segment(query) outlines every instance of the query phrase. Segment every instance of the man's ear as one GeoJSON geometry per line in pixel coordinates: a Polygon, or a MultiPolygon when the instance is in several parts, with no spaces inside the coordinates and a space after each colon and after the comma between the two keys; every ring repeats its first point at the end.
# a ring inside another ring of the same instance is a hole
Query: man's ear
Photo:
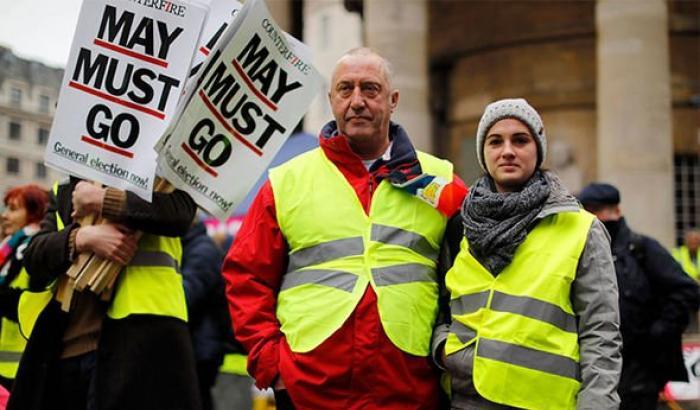
{"type": "Polygon", "coordinates": [[[394,112],[398,105],[399,99],[399,90],[396,89],[391,92],[390,97],[390,104],[391,112],[394,112]]]}

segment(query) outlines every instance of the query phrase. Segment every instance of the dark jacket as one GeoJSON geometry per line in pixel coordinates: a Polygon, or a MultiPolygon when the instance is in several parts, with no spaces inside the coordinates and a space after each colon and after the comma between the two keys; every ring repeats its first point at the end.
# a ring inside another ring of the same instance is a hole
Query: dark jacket
{"type": "Polygon", "coordinates": [[[689,320],[689,313],[697,311],[700,297],[697,283],[686,274],[665,248],[652,238],[632,232],[622,218],[617,226],[608,224],[613,239],[612,245],[620,297],[621,327],[623,338],[623,372],[620,384],[620,392],[655,393],[669,380],[688,381],[681,349],[681,336],[689,320]]]}
{"type": "Polygon", "coordinates": [[[223,261],[223,253],[207,234],[204,224],[200,222],[191,228],[182,239],[183,251],[182,271],[189,316],[188,324],[191,333],[196,360],[221,363],[227,343],[233,343],[234,341],[225,293],[225,287],[221,272],[221,265],[223,261]]]}
{"type": "MultiPolygon", "coordinates": [[[[96,388],[97,408],[101,410],[131,409],[179,409],[188,410],[200,408],[192,348],[186,323],[174,318],[151,315],[131,315],[124,319],[116,320],[104,317],[97,352],[97,383],[96,388]]],[[[68,315],[60,310],[58,303],[52,301],[39,317],[29,340],[21,361],[8,409],[55,409],[56,364],[62,349],[62,336],[68,321],[68,315]]],[[[68,255],[68,239],[70,232],[78,226],[70,217],[72,211],[71,196],[77,180],[72,179],[70,183],[59,186],[57,197],[51,195],[49,208],[41,225],[41,230],[33,239],[25,254],[25,261],[30,280],[30,286],[41,291],[71,266],[68,255]],[[57,210],[65,225],[65,230],[57,231],[55,214],[57,210]]],[[[193,200],[181,190],[168,194],[154,193],[152,205],[127,192],[126,206],[115,220],[135,229],[154,234],[172,236],[182,235],[187,231],[196,209],[193,200]]]]}

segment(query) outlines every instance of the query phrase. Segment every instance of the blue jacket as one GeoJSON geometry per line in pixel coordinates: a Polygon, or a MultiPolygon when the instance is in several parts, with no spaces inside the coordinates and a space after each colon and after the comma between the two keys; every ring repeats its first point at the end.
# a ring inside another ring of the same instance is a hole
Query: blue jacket
{"type": "Polygon", "coordinates": [[[215,361],[221,363],[227,343],[233,340],[232,329],[224,292],[224,283],[221,273],[221,266],[223,259],[223,253],[207,234],[203,223],[197,222],[182,238],[183,251],[182,272],[189,317],[189,325],[192,338],[196,361],[215,361]]]}

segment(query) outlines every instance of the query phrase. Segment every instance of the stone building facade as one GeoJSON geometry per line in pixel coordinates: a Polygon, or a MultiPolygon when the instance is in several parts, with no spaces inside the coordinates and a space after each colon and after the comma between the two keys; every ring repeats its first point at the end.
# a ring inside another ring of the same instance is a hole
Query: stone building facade
{"type": "Polygon", "coordinates": [[[44,151],[48,138],[63,73],[62,69],[49,67],[41,63],[20,58],[7,48],[0,46],[0,194],[3,195],[9,187],[20,184],[34,182],[48,188],[55,179],[61,178],[63,174],[46,167],[43,162],[44,151]]]}
{"type": "MultiPolygon", "coordinates": [[[[311,46],[315,64],[327,82],[337,57],[350,48],[365,45],[376,48],[395,65],[394,85],[402,91],[395,119],[406,127],[417,147],[452,160],[467,183],[471,183],[480,173],[474,151],[476,124],[486,103],[504,97],[524,97],[542,113],[549,141],[549,155],[545,166],[558,172],[572,192],[593,180],[613,182],[622,190],[623,210],[632,226],[672,247],[685,227],[700,226],[700,2],[681,0],[498,0],[266,0],[272,14],[281,27],[311,46]]],[[[49,127],[62,71],[17,58],[9,50],[0,48],[0,188],[30,180],[51,181],[53,171],[42,170],[43,136],[49,127]]],[[[304,119],[304,130],[314,135],[331,116],[325,88],[304,119]]]]}
{"type": "MultiPolygon", "coordinates": [[[[685,227],[700,226],[700,170],[698,163],[700,132],[700,3],[681,0],[498,1],[410,0],[306,0],[289,4],[302,9],[303,40],[314,49],[317,68],[327,76],[336,58],[351,46],[374,46],[395,64],[395,84],[402,92],[396,119],[406,125],[417,146],[452,160],[468,184],[480,174],[474,151],[476,125],[486,103],[505,97],[525,97],[542,113],[550,145],[549,158],[545,166],[558,172],[573,192],[592,180],[614,182],[622,191],[624,212],[633,227],[657,237],[666,245],[671,247],[685,227]]],[[[307,117],[305,130],[313,133],[330,117],[324,93],[307,117]]]]}

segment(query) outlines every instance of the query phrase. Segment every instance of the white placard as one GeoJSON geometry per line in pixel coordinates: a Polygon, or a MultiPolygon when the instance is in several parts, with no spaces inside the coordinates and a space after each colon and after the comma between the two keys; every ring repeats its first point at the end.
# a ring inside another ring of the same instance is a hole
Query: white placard
{"type": "Polygon", "coordinates": [[[56,113],[45,155],[46,164],[75,175],[121,189],[129,190],[150,201],[155,173],[157,153],[152,148],[166,128],[174,114],[188,75],[208,8],[199,2],[176,0],[158,2],[137,0],[84,0],[63,80],[56,113]]]}
{"type": "Polygon", "coordinates": [[[246,2],[218,44],[211,52],[198,76],[198,85],[189,90],[184,107],[170,129],[172,132],[165,136],[158,160],[160,173],[175,186],[188,192],[199,206],[220,218],[226,218],[245,197],[304,114],[322,84],[321,77],[311,63],[310,52],[306,46],[283,32],[272,19],[262,0],[251,0],[246,2]]]}
{"type": "MultiPolygon", "coordinates": [[[[207,0],[209,10],[195,55],[192,61],[191,67],[188,79],[183,92],[185,96],[179,103],[175,118],[179,118],[181,112],[185,107],[191,96],[190,92],[195,87],[205,61],[211,52],[220,41],[227,41],[231,37],[223,38],[225,33],[230,36],[227,30],[233,23],[235,17],[239,15],[242,5],[238,2],[234,0],[207,0]]],[[[161,151],[169,136],[173,130],[175,121],[172,121],[154,147],[155,151],[161,151]]]]}
{"type": "Polygon", "coordinates": [[[670,382],[665,386],[664,393],[667,400],[682,401],[700,400],[700,343],[688,342],[683,342],[683,354],[685,366],[688,373],[689,382],[670,382]]]}
{"type": "Polygon", "coordinates": [[[222,37],[223,34],[241,9],[243,5],[235,0],[209,0],[209,11],[197,49],[197,51],[192,62],[192,67],[190,73],[190,77],[195,76],[206,59],[222,37]]]}

